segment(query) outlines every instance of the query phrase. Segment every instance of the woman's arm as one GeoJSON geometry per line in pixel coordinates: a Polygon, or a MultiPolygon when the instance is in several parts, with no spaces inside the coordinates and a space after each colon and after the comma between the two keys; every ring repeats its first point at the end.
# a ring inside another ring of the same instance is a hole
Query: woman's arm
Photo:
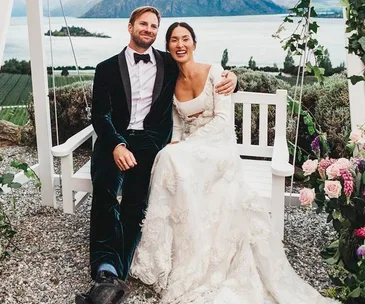
{"type": "Polygon", "coordinates": [[[204,137],[215,134],[226,132],[227,128],[232,128],[232,107],[231,96],[223,95],[216,92],[214,86],[221,81],[222,68],[217,66],[212,67],[211,75],[213,82],[212,92],[213,98],[214,107],[213,114],[214,116],[212,120],[202,127],[190,135],[186,140],[190,140],[198,137],[199,138],[204,137]]]}

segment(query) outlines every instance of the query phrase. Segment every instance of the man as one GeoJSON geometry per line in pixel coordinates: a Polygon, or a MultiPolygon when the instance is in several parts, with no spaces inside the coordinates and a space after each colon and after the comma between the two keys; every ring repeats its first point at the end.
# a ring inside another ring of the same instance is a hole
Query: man
{"type": "MultiPolygon", "coordinates": [[[[147,204],[148,190],[152,166],[156,155],[170,140],[172,128],[172,98],[178,71],[177,67],[169,54],[156,50],[151,47],[156,38],[160,22],[160,15],[156,8],[147,6],[138,8],[132,12],[129,22],[130,43],[121,53],[97,65],[95,74],[93,90],[92,123],[98,136],[92,157],[91,170],[93,189],[90,230],[90,252],[91,274],[95,283],[88,293],[75,296],[77,304],[95,304],[122,303],[128,294],[128,289],[125,283],[134,252],[141,236],[141,224],[147,204]],[[117,198],[120,189],[122,189],[122,200],[120,205],[117,198]]],[[[231,93],[237,84],[235,75],[222,81],[219,93],[231,93]]]]}

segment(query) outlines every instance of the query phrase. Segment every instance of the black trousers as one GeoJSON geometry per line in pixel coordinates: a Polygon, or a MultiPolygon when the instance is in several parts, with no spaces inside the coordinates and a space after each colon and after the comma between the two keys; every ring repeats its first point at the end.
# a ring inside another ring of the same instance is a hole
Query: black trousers
{"type": "Polygon", "coordinates": [[[119,277],[126,280],[135,249],[141,237],[141,225],[147,205],[151,171],[158,149],[144,131],[127,131],[126,139],[128,143],[128,148],[134,155],[138,165],[126,171],[122,171],[116,166],[111,151],[105,151],[101,145],[96,143],[91,162],[91,174],[93,186],[93,194],[90,227],[90,255],[91,275],[94,280],[100,264],[107,263],[113,265],[117,271],[119,277]],[[122,188],[122,202],[118,204],[117,197],[122,188]]]}

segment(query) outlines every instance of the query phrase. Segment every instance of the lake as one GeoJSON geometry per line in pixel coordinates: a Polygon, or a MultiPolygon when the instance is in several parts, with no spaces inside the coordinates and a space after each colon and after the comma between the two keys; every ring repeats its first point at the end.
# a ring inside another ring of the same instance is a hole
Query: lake
{"type": "MultiPolygon", "coordinates": [[[[275,63],[280,67],[282,66],[286,55],[278,40],[271,37],[282,22],[283,16],[277,15],[259,15],[257,16],[213,17],[205,17],[163,18],[154,47],[165,50],[164,36],[169,25],[176,21],[185,21],[193,27],[197,35],[198,43],[195,53],[196,60],[209,63],[219,63],[224,49],[228,48],[229,65],[247,65],[252,55],[258,66],[271,66],[275,63]]],[[[119,52],[129,41],[129,34],[127,30],[128,19],[86,19],[67,17],[68,26],[81,26],[92,32],[102,33],[113,37],[109,39],[90,37],[72,37],[78,64],[82,66],[94,66],[99,62],[119,52]]],[[[320,26],[319,30],[318,39],[321,44],[328,48],[333,66],[337,66],[345,60],[346,52],[345,47],[344,19],[316,19],[320,26]]],[[[5,49],[4,60],[15,58],[22,60],[29,60],[29,50],[27,22],[25,17],[16,17],[11,19],[11,23],[8,31],[5,49]]],[[[54,65],[75,65],[68,37],[53,37],[54,65]]],[[[65,25],[62,17],[52,17],[51,22],[52,30],[58,30],[65,25]]],[[[51,65],[49,37],[45,36],[44,42],[49,66],[51,65]]],[[[48,30],[48,18],[44,18],[44,33],[48,30]]],[[[287,35],[282,36],[289,36],[291,32],[287,31],[287,35]]],[[[289,25],[292,29],[294,25],[289,25]]]]}

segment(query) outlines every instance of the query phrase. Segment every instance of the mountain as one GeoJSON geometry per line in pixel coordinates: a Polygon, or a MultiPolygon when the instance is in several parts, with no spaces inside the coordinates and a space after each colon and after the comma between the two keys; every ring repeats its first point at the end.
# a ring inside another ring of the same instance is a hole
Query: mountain
{"type": "MultiPolygon", "coordinates": [[[[19,17],[26,16],[26,0],[14,0],[13,5],[11,17],[19,17]]],[[[43,0],[44,15],[48,15],[48,0],[43,0]]],[[[51,10],[58,5],[59,5],[59,1],[57,0],[49,0],[51,10]]]]}
{"type": "MultiPolygon", "coordinates": [[[[336,8],[340,7],[339,0],[313,0],[312,3],[314,7],[318,9],[319,8],[323,9],[325,8],[329,9],[332,8],[336,8]]],[[[272,0],[277,4],[283,6],[287,8],[291,8],[295,6],[298,2],[298,0],[272,0]]]]}
{"type": "Polygon", "coordinates": [[[97,4],[81,17],[90,18],[128,18],[131,12],[137,7],[145,5],[151,5],[159,9],[163,17],[212,16],[227,16],[242,15],[265,14],[277,14],[286,13],[286,9],[274,3],[270,0],[175,0],[171,1],[167,0],[103,0],[97,4]]]}
{"type": "MultiPolygon", "coordinates": [[[[99,2],[102,0],[70,0],[64,4],[63,7],[66,16],[80,17],[88,11],[99,2]]],[[[56,8],[51,11],[51,15],[54,16],[62,16],[62,11],[60,5],[56,8]]]]}
{"type": "MultiPolygon", "coordinates": [[[[63,8],[66,16],[79,17],[84,14],[96,4],[101,0],[63,0],[62,5],[63,3],[63,8]]],[[[26,16],[26,0],[14,0],[12,12],[12,17],[17,17],[26,16]]],[[[49,0],[51,13],[51,16],[62,16],[62,12],[59,0],[49,0]]],[[[43,0],[44,15],[48,17],[48,0],[43,0]]]]}

